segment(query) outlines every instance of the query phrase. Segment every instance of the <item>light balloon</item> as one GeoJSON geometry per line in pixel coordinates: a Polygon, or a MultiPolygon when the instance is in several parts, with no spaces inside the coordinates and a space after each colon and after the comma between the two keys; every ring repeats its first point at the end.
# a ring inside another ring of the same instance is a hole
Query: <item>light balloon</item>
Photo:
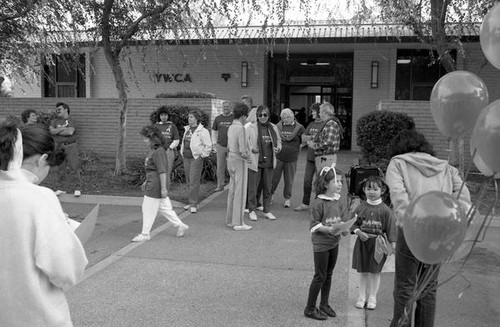
{"type": "Polygon", "coordinates": [[[485,16],[482,23],[480,30],[480,42],[481,48],[485,56],[490,63],[492,65],[498,69],[500,69],[500,3],[498,3],[492,7],[485,16]]]}
{"type": "Polygon", "coordinates": [[[471,72],[463,71],[455,71],[445,75],[439,79],[433,88],[430,99],[430,107],[433,118],[439,130],[444,136],[456,139],[464,136],[467,132],[471,131],[482,109],[488,105],[489,99],[488,91],[484,82],[477,76],[471,72]]]}
{"type": "Polygon", "coordinates": [[[500,173],[500,100],[496,100],[486,107],[483,110],[477,120],[471,135],[471,148],[473,144],[477,149],[477,153],[482,160],[485,166],[493,173],[500,173]]]}
{"type": "Polygon", "coordinates": [[[451,262],[459,261],[465,258],[472,250],[475,240],[480,238],[479,232],[481,227],[481,222],[479,218],[480,216],[476,214],[467,228],[466,233],[464,239],[460,245],[457,249],[451,256],[449,260],[451,262]]]}
{"type": "Polygon", "coordinates": [[[408,206],[403,223],[403,228],[404,236],[410,250],[417,259],[427,264],[436,264],[443,261],[460,246],[464,238],[467,226],[467,219],[465,211],[457,199],[447,193],[439,191],[432,191],[422,195],[416,199],[408,206]]]}

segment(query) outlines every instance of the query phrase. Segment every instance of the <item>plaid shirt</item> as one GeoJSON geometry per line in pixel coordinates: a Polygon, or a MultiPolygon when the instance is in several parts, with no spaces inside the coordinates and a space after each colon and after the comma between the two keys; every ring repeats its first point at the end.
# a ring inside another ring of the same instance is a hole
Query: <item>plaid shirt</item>
{"type": "Polygon", "coordinates": [[[338,124],[332,119],[327,122],[322,130],[315,136],[313,148],[316,156],[328,155],[337,153],[340,147],[340,132],[338,124]]]}

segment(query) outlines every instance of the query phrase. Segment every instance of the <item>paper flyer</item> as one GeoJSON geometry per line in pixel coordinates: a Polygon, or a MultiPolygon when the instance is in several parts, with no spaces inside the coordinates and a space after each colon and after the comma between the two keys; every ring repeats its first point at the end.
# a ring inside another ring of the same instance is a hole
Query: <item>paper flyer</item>
{"type": "Polygon", "coordinates": [[[85,244],[90,238],[94,230],[99,210],[99,205],[98,203],[74,231],[80,240],[82,244],[85,244]]]}

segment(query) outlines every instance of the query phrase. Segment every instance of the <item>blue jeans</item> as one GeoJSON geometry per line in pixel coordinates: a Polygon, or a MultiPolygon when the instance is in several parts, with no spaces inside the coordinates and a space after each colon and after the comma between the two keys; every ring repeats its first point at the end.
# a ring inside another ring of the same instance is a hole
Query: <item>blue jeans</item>
{"type": "Polygon", "coordinates": [[[394,295],[394,313],[390,327],[410,327],[413,314],[413,307],[415,304],[414,327],[434,327],[436,304],[436,292],[440,265],[433,265],[425,264],[418,260],[411,252],[405,240],[402,228],[398,228],[398,235],[395,262],[395,279],[393,297],[394,295]],[[430,274],[432,274],[427,286],[414,304],[410,302],[415,288],[421,286],[423,277],[430,274]],[[405,311],[409,313],[405,317],[405,311]]]}
{"type": "Polygon", "coordinates": [[[250,169],[248,171],[248,208],[250,212],[255,210],[258,205],[260,196],[259,187],[262,187],[263,201],[264,213],[270,212],[271,198],[272,194],[271,193],[272,184],[273,168],[258,168],[258,173],[250,169]]]}
{"type": "Polygon", "coordinates": [[[194,207],[196,207],[199,201],[199,192],[201,181],[201,176],[203,168],[203,159],[201,156],[196,159],[189,159],[185,158],[183,159],[185,175],[186,177],[187,183],[189,187],[189,204],[194,207]]]}
{"type": "Polygon", "coordinates": [[[306,205],[309,205],[311,196],[313,180],[316,171],[315,162],[313,161],[307,160],[305,169],[303,185],[303,196],[302,203],[306,205]]]}
{"type": "Polygon", "coordinates": [[[307,304],[306,308],[311,309],[316,306],[317,298],[321,290],[320,305],[325,305],[329,303],[329,297],[331,286],[332,273],[337,261],[338,253],[338,244],[337,246],[327,251],[319,252],[314,252],[315,273],[310,286],[307,304]]]}

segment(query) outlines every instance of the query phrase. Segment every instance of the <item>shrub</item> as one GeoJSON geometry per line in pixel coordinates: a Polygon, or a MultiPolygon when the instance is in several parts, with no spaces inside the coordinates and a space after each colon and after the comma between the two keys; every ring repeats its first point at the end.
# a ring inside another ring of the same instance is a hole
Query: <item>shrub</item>
{"type": "MultiPolygon", "coordinates": [[[[183,135],[184,130],[184,126],[188,126],[188,115],[191,110],[200,108],[195,107],[179,105],[166,105],[170,110],[170,115],[169,119],[175,124],[180,134],[181,140],[183,135]]],[[[206,128],[210,128],[210,118],[207,113],[201,110],[202,114],[201,122],[206,128]]],[[[160,121],[159,117],[155,109],[150,115],[150,123],[154,124],[160,121]]]]}
{"type": "Polygon", "coordinates": [[[157,93],[156,98],[205,98],[214,99],[216,98],[215,94],[207,92],[193,91],[180,91],[182,92],[170,93],[164,93],[158,94],[157,93]]]}
{"type": "Polygon", "coordinates": [[[380,111],[373,111],[361,116],[356,125],[357,139],[357,144],[361,149],[363,159],[367,164],[376,166],[381,168],[385,171],[390,159],[388,150],[391,139],[401,131],[407,129],[415,129],[415,124],[414,119],[405,114],[386,110],[380,111]]]}

